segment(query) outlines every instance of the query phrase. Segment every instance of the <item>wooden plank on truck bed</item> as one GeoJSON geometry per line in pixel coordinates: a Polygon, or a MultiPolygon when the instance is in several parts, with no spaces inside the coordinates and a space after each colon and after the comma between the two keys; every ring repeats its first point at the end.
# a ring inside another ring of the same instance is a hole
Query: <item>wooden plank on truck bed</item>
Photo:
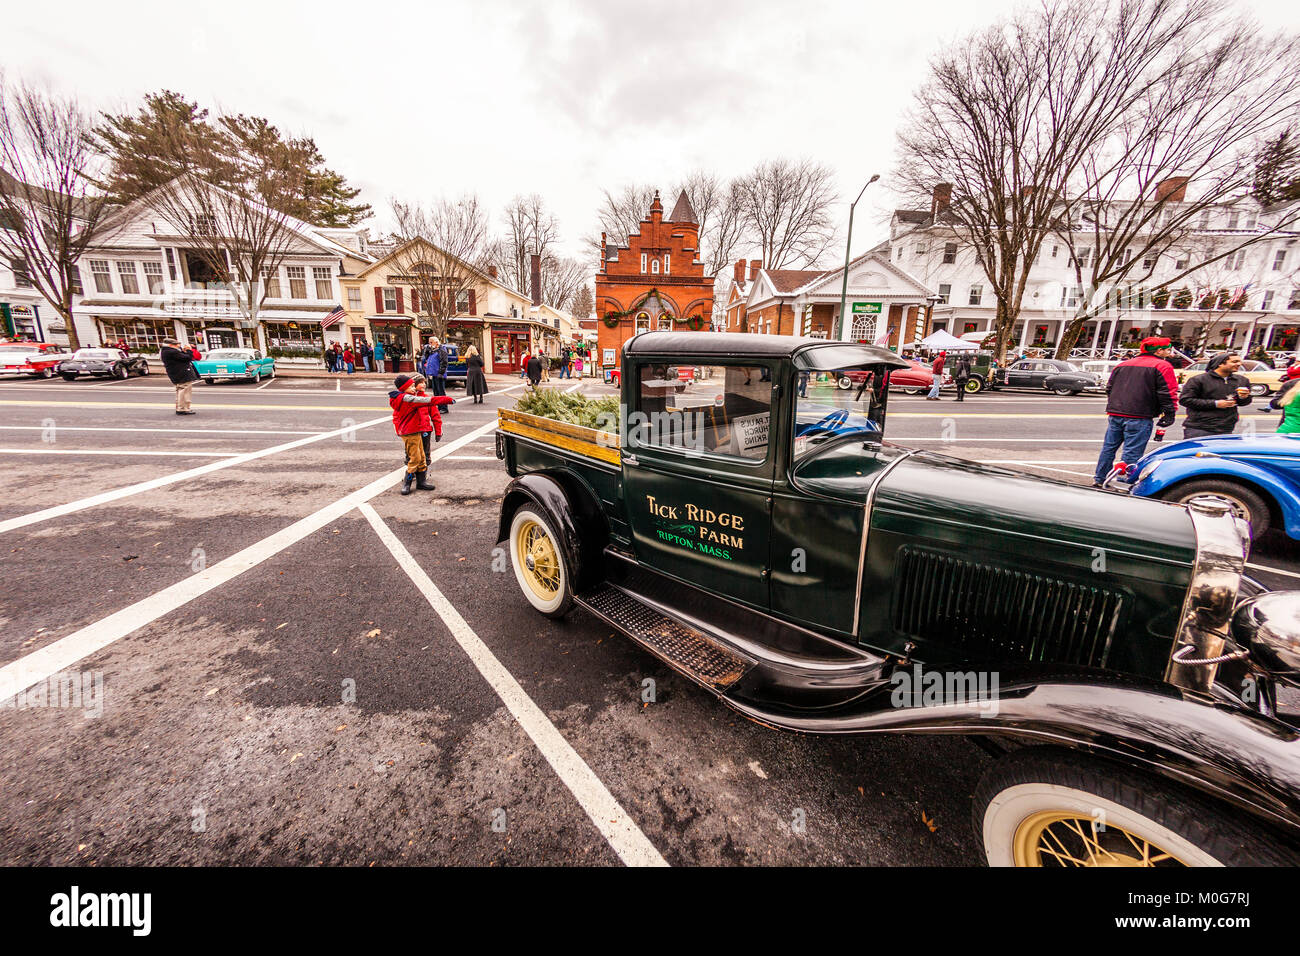
{"type": "Polygon", "coordinates": [[[512,410],[498,409],[499,425],[502,431],[522,436],[616,465],[621,465],[618,435],[602,431],[512,410]]]}

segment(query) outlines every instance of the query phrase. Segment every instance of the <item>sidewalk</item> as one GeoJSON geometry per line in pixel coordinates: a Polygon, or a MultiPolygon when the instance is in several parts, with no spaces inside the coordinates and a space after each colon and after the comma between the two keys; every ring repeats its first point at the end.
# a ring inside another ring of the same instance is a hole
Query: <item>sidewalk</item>
{"type": "MultiPolygon", "coordinates": [[[[398,372],[371,372],[357,371],[351,374],[346,373],[332,373],[323,368],[304,368],[276,366],[276,377],[302,379],[383,381],[391,383],[398,372]]],[[[502,387],[521,383],[525,381],[517,373],[487,373],[486,378],[490,386],[502,387]]],[[[600,383],[602,379],[592,376],[582,379],[575,378],[560,380],[557,374],[553,374],[547,384],[554,385],[560,381],[576,384],[580,381],[587,383],[600,383]]],[[[403,374],[415,374],[408,372],[403,374]]]]}

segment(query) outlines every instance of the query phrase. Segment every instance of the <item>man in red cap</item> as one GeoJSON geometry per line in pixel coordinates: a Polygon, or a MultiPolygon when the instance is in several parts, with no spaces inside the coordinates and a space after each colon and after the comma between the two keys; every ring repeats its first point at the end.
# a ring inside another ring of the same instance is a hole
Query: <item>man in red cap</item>
{"type": "Polygon", "coordinates": [[[1111,469],[1117,452],[1122,445],[1122,460],[1130,465],[1142,457],[1153,429],[1153,419],[1159,416],[1158,426],[1167,427],[1173,424],[1177,407],[1178,389],[1173,367],[1167,360],[1170,350],[1170,339],[1160,337],[1150,337],[1142,340],[1140,356],[1121,363],[1111,371],[1107,386],[1108,398],[1107,405],[1108,425],[1094,476],[1093,487],[1100,487],[1111,469]]]}

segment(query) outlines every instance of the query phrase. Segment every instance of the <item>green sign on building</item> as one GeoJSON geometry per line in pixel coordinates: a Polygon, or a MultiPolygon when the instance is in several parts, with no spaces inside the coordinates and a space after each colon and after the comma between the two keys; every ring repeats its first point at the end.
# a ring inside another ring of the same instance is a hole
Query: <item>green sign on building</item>
{"type": "Polygon", "coordinates": [[[882,309],[881,303],[875,302],[854,302],[851,306],[851,313],[855,315],[864,314],[873,315],[877,315],[881,313],[882,309]]]}

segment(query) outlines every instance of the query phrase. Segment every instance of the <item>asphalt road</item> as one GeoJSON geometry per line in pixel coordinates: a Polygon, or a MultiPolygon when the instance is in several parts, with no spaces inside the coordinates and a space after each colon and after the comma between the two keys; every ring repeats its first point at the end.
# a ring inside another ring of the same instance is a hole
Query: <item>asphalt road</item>
{"type": "MultiPolygon", "coordinates": [[[[492,449],[495,408],[518,397],[520,386],[502,378],[486,405],[456,404],[430,474],[439,490],[401,498],[394,473],[401,463],[382,383],[280,379],[264,385],[225,384],[195,388],[195,417],[174,416],[170,388],[156,376],[119,383],[0,381],[0,517],[5,574],[0,603],[0,672],[48,673],[65,668],[88,682],[80,707],[33,706],[0,711],[8,758],[0,767],[0,864],[309,863],[610,864],[628,860],[685,864],[975,864],[982,860],[970,827],[969,796],[990,758],[965,740],[945,737],[810,739],[753,726],[581,611],[557,624],[532,613],[495,550],[497,510],[507,478],[492,449]],[[645,678],[656,681],[655,702],[641,700],[645,678]]],[[[1004,392],[955,403],[895,395],[887,428],[893,441],[1088,482],[1104,424],[1102,400],[1004,392]]],[[[1256,547],[1253,573],[1279,588],[1300,577],[1292,543],[1276,535],[1256,547]]]]}

